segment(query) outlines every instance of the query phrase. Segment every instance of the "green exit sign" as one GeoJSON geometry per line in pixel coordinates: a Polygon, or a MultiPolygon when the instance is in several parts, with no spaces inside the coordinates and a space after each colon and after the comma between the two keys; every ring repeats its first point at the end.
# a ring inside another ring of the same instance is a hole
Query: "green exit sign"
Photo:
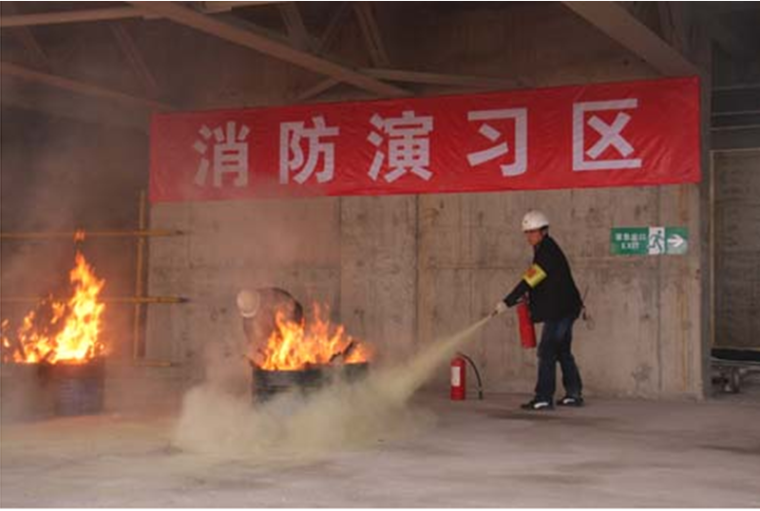
{"type": "Polygon", "coordinates": [[[611,229],[610,247],[612,255],[677,255],[686,254],[688,247],[688,229],[684,227],[623,227],[611,229]]]}

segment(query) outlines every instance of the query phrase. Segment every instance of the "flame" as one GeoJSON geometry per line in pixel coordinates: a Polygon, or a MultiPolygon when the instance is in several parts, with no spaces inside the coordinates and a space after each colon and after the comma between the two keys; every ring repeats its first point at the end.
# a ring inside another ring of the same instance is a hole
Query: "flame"
{"type": "Polygon", "coordinates": [[[37,307],[25,316],[13,342],[5,333],[9,328],[8,319],[2,322],[3,362],[12,361],[18,363],[69,363],[80,364],[85,363],[91,359],[104,354],[104,345],[100,339],[101,327],[101,317],[106,305],[99,301],[99,295],[106,281],[97,277],[81,252],[76,252],[75,265],[69,276],[73,289],[71,297],[67,302],[58,301],[48,298],[39,303],[37,307]]]}
{"type": "Polygon", "coordinates": [[[263,361],[256,363],[262,370],[301,370],[311,366],[329,364],[337,360],[346,363],[365,363],[371,356],[371,350],[367,345],[345,333],[345,327],[341,325],[333,325],[329,320],[323,319],[322,308],[316,303],[313,308],[313,319],[309,322],[305,321],[297,322],[287,319],[285,313],[281,311],[276,312],[276,328],[269,337],[267,345],[263,352],[263,361]]]}

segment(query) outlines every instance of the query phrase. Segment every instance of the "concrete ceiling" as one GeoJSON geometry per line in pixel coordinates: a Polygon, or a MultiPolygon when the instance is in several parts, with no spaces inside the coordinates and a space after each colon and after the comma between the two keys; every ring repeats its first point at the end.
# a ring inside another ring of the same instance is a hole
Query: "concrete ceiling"
{"type": "MultiPolygon", "coordinates": [[[[397,42],[402,31],[414,26],[410,21],[482,10],[510,10],[518,3],[464,2],[139,2],[1,2],[0,11],[3,106],[29,105],[25,85],[30,83],[85,96],[94,101],[109,101],[132,111],[135,105],[163,109],[251,105],[252,90],[262,105],[310,101],[342,83],[370,97],[389,97],[419,94],[426,85],[447,86],[461,90],[505,89],[531,85],[525,77],[511,75],[505,69],[504,76],[452,75],[433,68],[424,61],[409,64],[397,42]],[[287,75],[287,84],[277,79],[287,75]]],[[[700,31],[709,34],[716,47],[714,68],[721,72],[712,79],[719,85],[760,82],[760,31],[760,2],[599,2],[563,2],[570,15],[578,15],[665,75],[688,74],[699,67],[689,53],[700,31]]]]}

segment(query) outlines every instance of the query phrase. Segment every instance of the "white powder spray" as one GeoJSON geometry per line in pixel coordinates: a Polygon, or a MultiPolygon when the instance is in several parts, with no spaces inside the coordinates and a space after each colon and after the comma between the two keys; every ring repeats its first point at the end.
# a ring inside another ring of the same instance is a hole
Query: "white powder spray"
{"type": "Polygon", "coordinates": [[[431,344],[406,363],[374,370],[366,379],[352,384],[340,381],[307,396],[285,395],[262,404],[252,405],[248,391],[232,392],[228,377],[223,385],[211,380],[189,391],[185,398],[173,440],[174,445],[184,451],[222,458],[250,459],[308,457],[332,450],[357,448],[402,434],[411,434],[430,424],[431,416],[406,406],[410,398],[432,375],[445,362],[491,318],[487,317],[447,339],[431,344]]]}

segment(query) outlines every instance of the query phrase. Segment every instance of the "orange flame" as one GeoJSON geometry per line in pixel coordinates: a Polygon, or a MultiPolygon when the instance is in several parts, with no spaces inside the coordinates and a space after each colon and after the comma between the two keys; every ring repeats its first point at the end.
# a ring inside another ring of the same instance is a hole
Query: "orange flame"
{"type": "Polygon", "coordinates": [[[105,283],[104,279],[98,279],[82,254],[77,252],[75,258],[75,266],[70,273],[70,281],[73,286],[72,297],[66,302],[54,301],[50,298],[44,300],[33,310],[26,315],[17,331],[15,342],[5,336],[9,325],[8,319],[2,322],[3,361],[21,363],[67,363],[82,364],[93,358],[104,354],[104,345],[100,339],[101,327],[101,318],[106,306],[98,300],[105,283]]]}
{"type": "Polygon", "coordinates": [[[367,345],[345,333],[345,327],[341,325],[334,325],[328,320],[323,319],[320,306],[315,303],[312,322],[296,322],[286,319],[284,312],[276,312],[276,321],[277,327],[270,336],[266,347],[263,351],[263,361],[256,364],[263,370],[301,370],[310,366],[330,364],[335,361],[346,363],[360,363],[368,361],[372,353],[367,345]]]}

